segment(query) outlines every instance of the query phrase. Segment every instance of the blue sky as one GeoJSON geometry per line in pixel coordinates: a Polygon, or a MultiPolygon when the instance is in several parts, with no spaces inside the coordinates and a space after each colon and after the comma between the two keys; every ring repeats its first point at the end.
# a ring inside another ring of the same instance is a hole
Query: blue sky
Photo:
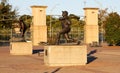
{"type": "Polygon", "coordinates": [[[48,6],[46,10],[47,15],[51,14],[56,15],[61,15],[61,11],[66,10],[70,13],[69,14],[84,15],[84,11],[83,8],[86,7],[96,7],[101,9],[108,8],[108,10],[109,12],[114,11],[120,14],[120,0],[9,0],[9,2],[13,7],[13,9],[16,8],[18,9],[19,15],[28,14],[28,15],[32,15],[31,7],[29,6],[37,5],[41,5],[48,6]]]}

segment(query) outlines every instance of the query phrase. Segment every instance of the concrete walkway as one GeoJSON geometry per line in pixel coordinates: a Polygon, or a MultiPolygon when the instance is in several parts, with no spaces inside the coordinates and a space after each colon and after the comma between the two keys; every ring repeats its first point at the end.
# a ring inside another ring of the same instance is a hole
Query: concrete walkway
{"type": "Polygon", "coordinates": [[[41,47],[35,47],[33,48],[37,50],[34,50],[34,54],[29,56],[20,56],[10,55],[9,50],[9,46],[6,47],[0,47],[0,73],[120,73],[120,47],[115,47],[117,46],[111,47],[89,47],[88,50],[88,63],[84,66],[77,66],[61,67],[49,67],[44,65],[43,58],[43,52],[42,54],[43,50],[42,51],[41,47]],[[39,51],[41,53],[36,53],[39,51]]]}

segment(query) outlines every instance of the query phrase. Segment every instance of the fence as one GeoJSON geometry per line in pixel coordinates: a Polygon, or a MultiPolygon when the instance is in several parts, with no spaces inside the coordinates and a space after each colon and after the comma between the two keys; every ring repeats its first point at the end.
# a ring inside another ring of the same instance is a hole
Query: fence
{"type": "Polygon", "coordinates": [[[9,38],[10,40],[11,34],[0,34],[0,46],[8,46],[10,41],[9,38]]]}
{"type": "MultiPolygon", "coordinates": [[[[17,32],[10,30],[12,31],[10,31],[7,33],[0,33],[0,46],[9,46],[9,43],[12,42],[17,42],[21,41],[21,33],[15,33],[17,32]]],[[[83,29],[82,31],[79,27],[72,27],[71,30],[70,34],[69,32],[70,38],[73,38],[79,40],[83,40],[84,36],[83,32],[84,33],[83,29]]],[[[54,40],[55,40],[57,34],[61,29],[56,28],[52,28],[52,32],[50,37],[50,30],[48,30],[48,41],[51,37],[53,41],[54,40]]],[[[29,31],[27,31],[25,35],[25,40],[30,41],[31,41],[31,32],[29,31]]],[[[62,36],[61,35],[61,40],[65,41],[64,40],[66,39],[62,36]]]]}
{"type": "MultiPolygon", "coordinates": [[[[9,30],[3,30],[8,32],[7,33],[1,32],[0,33],[0,46],[9,46],[10,42],[19,42],[23,40],[23,38],[20,32],[15,32],[15,31],[11,29],[9,30]]],[[[25,40],[27,41],[31,41],[31,31],[28,29],[25,34],[25,40]]]]}
{"type": "MultiPolygon", "coordinates": [[[[84,31],[80,29],[82,28],[78,27],[72,27],[70,33],[69,32],[69,37],[76,40],[80,40],[83,41],[84,39],[84,31]]],[[[54,44],[56,39],[56,37],[59,31],[61,31],[61,29],[59,28],[52,28],[51,31],[49,29],[48,34],[48,42],[54,44]]],[[[62,42],[66,42],[65,37],[63,36],[61,36],[60,41],[62,42]]]]}

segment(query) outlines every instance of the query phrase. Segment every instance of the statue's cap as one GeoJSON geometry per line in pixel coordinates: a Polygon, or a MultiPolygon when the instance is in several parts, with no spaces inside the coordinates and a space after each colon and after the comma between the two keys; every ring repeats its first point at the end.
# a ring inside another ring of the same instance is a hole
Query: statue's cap
{"type": "Polygon", "coordinates": [[[62,11],[62,13],[66,13],[64,14],[68,15],[68,12],[66,11],[62,11]]]}
{"type": "Polygon", "coordinates": [[[69,12],[66,11],[61,11],[67,13],[69,12]]]}

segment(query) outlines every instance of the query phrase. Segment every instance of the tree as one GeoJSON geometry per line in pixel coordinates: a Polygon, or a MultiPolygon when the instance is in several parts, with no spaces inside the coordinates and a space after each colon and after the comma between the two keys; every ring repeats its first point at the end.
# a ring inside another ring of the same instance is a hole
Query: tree
{"type": "Polygon", "coordinates": [[[79,16],[72,14],[70,14],[69,17],[70,19],[74,19],[79,20],[81,18],[79,16]]]}
{"type": "Polygon", "coordinates": [[[116,44],[120,43],[120,15],[115,12],[110,13],[106,18],[105,25],[105,31],[106,41],[111,45],[118,45],[116,44]]]}
{"type": "Polygon", "coordinates": [[[104,23],[103,22],[105,21],[106,17],[108,14],[107,10],[109,9],[107,8],[99,10],[98,18],[99,22],[98,20],[98,25],[101,27],[103,27],[104,23]]]}
{"type": "Polygon", "coordinates": [[[24,15],[20,16],[19,20],[23,20],[27,27],[28,28],[31,26],[32,22],[32,16],[28,15],[24,15]]]}
{"type": "Polygon", "coordinates": [[[5,3],[9,0],[0,0],[5,3]]]}
{"type": "Polygon", "coordinates": [[[103,9],[101,9],[99,10],[98,19],[99,31],[99,41],[102,42],[104,41],[105,32],[104,25],[104,21],[105,21],[108,14],[107,10],[109,9],[107,8],[103,9]]]}
{"type": "Polygon", "coordinates": [[[8,3],[6,2],[9,0],[1,0],[0,5],[0,28],[5,28],[3,29],[7,28],[11,28],[13,20],[16,20],[17,18],[17,10],[16,9],[12,10],[12,5],[11,5],[8,3]]]}

